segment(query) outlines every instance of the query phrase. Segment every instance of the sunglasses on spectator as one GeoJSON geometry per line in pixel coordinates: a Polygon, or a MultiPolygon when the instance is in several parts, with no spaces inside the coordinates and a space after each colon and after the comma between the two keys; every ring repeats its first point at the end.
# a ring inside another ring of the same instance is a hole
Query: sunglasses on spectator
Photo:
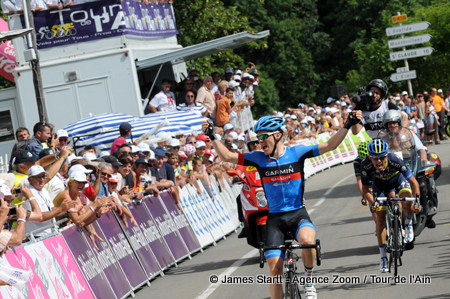
{"type": "Polygon", "coordinates": [[[193,95],[188,95],[185,97],[192,98],[195,96],[193,95]]]}
{"type": "Polygon", "coordinates": [[[173,149],[178,149],[179,151],[180,147],[181,146],[174,146],[173,149]]]}
{"type": "Polygon", "coordinates": [[[269,133],[265,133],[258,135],[257,134],[257,139],[260,140],[266,140],[270,136],[278,132],[276,131],[274,132],[269,133]]]}
{"type": "Polygon", "coordinates": [[[191,142],[188,142],[188,144],[195,144],[197,143],[193,141],[189,141],[191,142]]]}
{"type": "Polygon", "coordinates": [[[112,175],[104,172],[101,172],[101,175],[109,177],[113,176],[112,175]]]}
{"type": "Polygon", "coordinates": [[[374,156],[370,156],[371,159],[375,161],[380,161],[378,160],[384,161],[386,159],[387,155],[383,156],[379,156],[379,157],[374,156]]]}

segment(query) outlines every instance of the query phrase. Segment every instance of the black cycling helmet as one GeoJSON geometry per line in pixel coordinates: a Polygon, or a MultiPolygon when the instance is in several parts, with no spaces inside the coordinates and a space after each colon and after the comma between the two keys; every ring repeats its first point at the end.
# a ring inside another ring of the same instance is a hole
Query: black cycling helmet
{"type": "Polygon", "coordinates": [[[378,104],[384,99],[385,99],[388,92],[388,88],[386,84],[383,80],[379,79],[374,79],[367,85],[366,90],[367,91],[369,91],[372,86],[379,88],[381,91],[380,99],[374,104],[378,104]]]}

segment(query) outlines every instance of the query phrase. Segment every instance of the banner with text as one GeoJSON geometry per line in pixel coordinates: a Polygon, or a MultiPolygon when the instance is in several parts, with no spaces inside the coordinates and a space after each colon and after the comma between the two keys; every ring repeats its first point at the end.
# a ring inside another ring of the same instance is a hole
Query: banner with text
{"type": "MultiPolygon", "coordinates": [[[[171,5],[166,3],[162,4],[146,4],[132,0],[120,2],[119,0],[102,0],[73,5],[60,10],[43,10],[34,13],[34,22],[36,30],[37,49],[42,49],[57,46],[83,42],[121,35],[141,37],[146,38],[150,37],[169,36],[178,34],[176,27],[171,5]]],[[[24,24],[24,19],[22,15],[22,24],[24,24]]]]}

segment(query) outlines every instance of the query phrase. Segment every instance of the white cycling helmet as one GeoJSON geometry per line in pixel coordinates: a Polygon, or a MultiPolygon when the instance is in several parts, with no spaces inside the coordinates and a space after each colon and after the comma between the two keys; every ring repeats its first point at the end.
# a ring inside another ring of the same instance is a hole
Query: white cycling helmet
{"type": "Polygon", "coordinates": [[[250,142],[258,142],[257,134],[256,133],[252,131],[248,131],[248,133],[246,135],[246,142],[247,146],[250,142]]]}

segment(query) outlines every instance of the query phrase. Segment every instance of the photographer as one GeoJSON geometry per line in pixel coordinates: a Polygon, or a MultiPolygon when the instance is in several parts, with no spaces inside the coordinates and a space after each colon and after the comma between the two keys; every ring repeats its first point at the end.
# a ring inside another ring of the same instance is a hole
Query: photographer
{"type": "Polygon", "coordinates": [[[0,192],[4,195],[4,199],[0,197],[0,224],[2,228],[4,227],[6,222],[12,218],[17,218],[17,225],[13,233],[6,229],[2,229],[0,236],[0,256],[7,252],[9,246],[17,246],[21,245],[24,237],[25,231],[25,227],[27,212],[23,207],[19,206],[15,206],[15,208],[10,209],[8,202],[12,201],[14,198],[9,187],[1,183],[0,188],[0,192]]]}
{"type": "MultiPolygon", "coordinates": [[[[357,95],[354,95],[352,99],[355,105],[353,111],[361,110],[363,118],[362,119],[361,124],[354,125],[352,128],[352,133],[356,135],[360,132],[363,126],[371,138],[376,138],[380,130],[383,129],[383,116],[389,109],[398,110],[398,107],[394,104],[388,101],[383,101],[387,97],[388,88],[385,82],[380,79],[374,79],[364,88],[360,88],[357,95]]],[[[408,118],[402,114],[403,118],[403,126],[408,127],[409,123],[408,118]]]]}

